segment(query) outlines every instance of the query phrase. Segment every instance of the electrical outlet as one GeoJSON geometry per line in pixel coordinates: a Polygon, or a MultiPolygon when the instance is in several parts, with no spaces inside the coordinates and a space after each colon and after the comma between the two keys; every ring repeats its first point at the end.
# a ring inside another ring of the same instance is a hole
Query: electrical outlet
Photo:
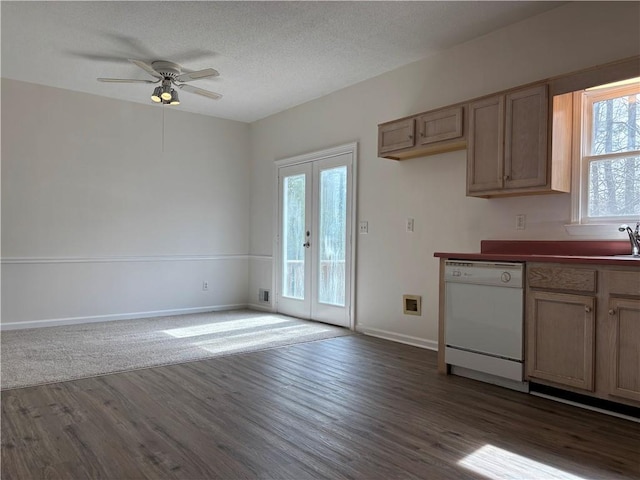
{"type": "Polygon", "coordinates": [[[414,219],[412,218],[407,218],[406,223],[406,231],[409,232],[414,232],[414,219]]]}
{"type": "Polygon", "coordinates": [[[203,281],[202,284],[202,289],[203,291],[207,291],[209,287],[208,281],[203,281]]]}
{"type": "Polygon", "coordinates": [[[359,233],[362,234],[368,234],[368,221],[360,221],[359,226],[359,233]]]}
{"type": "Polygon", "coordinates": [[[519,214],[517,215],[516,216],[516,230],[525,230],[526,224],[526,215],[524,214],[519,214]]]}

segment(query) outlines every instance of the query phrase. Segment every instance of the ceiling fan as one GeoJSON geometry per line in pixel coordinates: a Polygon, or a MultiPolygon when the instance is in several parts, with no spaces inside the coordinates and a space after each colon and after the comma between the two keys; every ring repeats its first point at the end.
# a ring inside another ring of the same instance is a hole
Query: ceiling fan
{"type": "Polygon", "coordinates": [[[192,72],[182,72],[182,67],[176,63],[165,61],[154,61],[149,64],[139,60],[129,59],[129,61],[145,71],[157,80],[131,79],[105,78],[98,78],[97,80],[102,82],[117,83],[147,83],[152,84],[161,83],[161,85],[155,88],[151,97],[152,102],[173,105],[177,105],[180,103],[177,92],[171,85],[175,86],[182,90],[203,96],[210,99],[216,100],[222,98],[221,94],[195,87],[186,83],[190,81],[211,77],[215,77],[219,76],[219,72],[212,68],[205,69],[192,72]]]}

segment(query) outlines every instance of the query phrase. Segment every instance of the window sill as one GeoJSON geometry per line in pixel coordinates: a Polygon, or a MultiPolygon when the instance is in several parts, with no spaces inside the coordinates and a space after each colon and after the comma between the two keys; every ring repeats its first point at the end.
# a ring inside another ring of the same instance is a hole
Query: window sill
{"type": "Polygon", "coordinates": [[[569,224],[564,225],[565,229],[570,236],[585,237],[592,239],[596,238],[606,240],[620,240],[629,239],[626,233],[617,231],[619,224],[569,224]]]}

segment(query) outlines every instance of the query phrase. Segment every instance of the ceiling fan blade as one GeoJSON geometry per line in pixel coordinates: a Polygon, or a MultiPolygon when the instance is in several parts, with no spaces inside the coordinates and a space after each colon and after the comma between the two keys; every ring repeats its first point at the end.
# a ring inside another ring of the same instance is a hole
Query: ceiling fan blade
{"type": "Polygon", "coordinates": [[[206,90],[186,84],[180,84],[182,85],[177,85],[179,88],[191,93],[197,94],[215,100],[222,98],[222,95],[217,93],[206,90]]]}
{"type": "Polygon", "coordinates": [[[219,76],[219,72],[212,68],[208,68],[201,70],[197,71],[188,73],[184,73],[176,77],[175,81],[184,82],[204,78],[210,77],[214,77],[219,76]]]}
{"type": "Polygon", "coordinates": [[[105,55],[89,53],[78,51],[72,51],[68,50],[63,52],[66,56],[67,55],[80,58],[87,60],[104,62],[117,63],[127,63],[127,57],[120,57],[109,55],[105,55]]]}
{"type": "Polygon", "coordinates": [[[154,70],[152,66],[142,61],[133,59],[128,59],[130,62],[136,65],[140,68],[144,70],[152,76],[159,79],[163,79],[162,75],[160,74],[155,70],[154,70]]]}
{"type": "Polygon", "coordinates": [[[101,82],[114,83],[144,83],[151,84],[158,83],[158,81],[147,80],[135,79],[129,79],[107,78],[97,78],[97,80],[101,82]]]}

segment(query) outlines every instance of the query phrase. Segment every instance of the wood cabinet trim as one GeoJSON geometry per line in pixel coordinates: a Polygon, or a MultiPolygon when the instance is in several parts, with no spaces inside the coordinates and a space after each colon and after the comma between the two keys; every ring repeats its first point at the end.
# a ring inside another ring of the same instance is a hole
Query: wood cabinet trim
{"type": "Polygon", "coordinates": [[[605,84],[628,79],[640,76],[640,56],[634,56],[603,64],[594,66],[547,79],[550,86],[550,93],[554,96],[605,84]]]}
{"type": "Polygon", "coordinates": [[[448,370],[445,358],[445,270],[446,258],[440,258],[439,279],[439,306],[438,329],[438,372],[442,374],[447,374],[448,370]]]}
{"type": "Polygon", "coordinates": [[[577,292],[582,292],[595,294],[597,286],[597,269],[592,269],[555,266],[532,265],[527,268],[527,280],[529,287],[534,288],[554,289],[555,290],[577,292]]]}
{"type": "Polygon", "coordinates": [[[608,290],[610,295],[620,295],[640,297],[640,271],[618,271],[608,270],[602,273],[607,277],[608,290]]]}

